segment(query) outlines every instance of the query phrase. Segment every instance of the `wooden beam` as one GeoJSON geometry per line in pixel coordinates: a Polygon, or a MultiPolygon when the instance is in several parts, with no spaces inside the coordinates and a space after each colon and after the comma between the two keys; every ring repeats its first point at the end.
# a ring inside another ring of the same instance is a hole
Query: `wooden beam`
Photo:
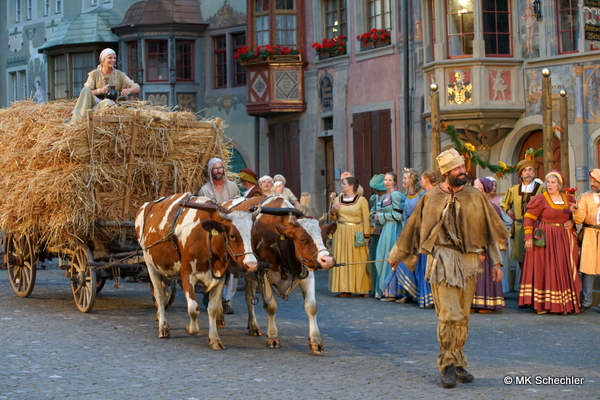
{"type": "Polygon", "coordinates": [[[435,83],[430,86],[431,90],[429,98],[431,112],[432,134],[432,164],[431,164],[433,171],[437,173],[439,169],[437,162],[437,157],[441,152],[441,132],[440,115],[439,96],[438,87],[435,83]]]}
{"type": "Polygon", "coordinates": [[[561,138],[561,145],[560,149],[561,159],[561,171],[563,174],[565,181],[564,183],[565,187],[570,187],[570,175],[569,154],[568,145],[569,147],[568,116],[568,104],[566,95],[566,91],[561,90],[560,95],[561,96],[559,101],[560,107],[561,127],[562,131],[560,136],[561,138]]]}
{"type": "Polygon", "coordinates": [[[549,68],[542,71],[543,78],[542,79],[542,105],[543,127],[543,153],[544,167],[546,175],[550,171],[554,169],[553,144],[553,137],[552,108],[552,85],[549,68]]]}

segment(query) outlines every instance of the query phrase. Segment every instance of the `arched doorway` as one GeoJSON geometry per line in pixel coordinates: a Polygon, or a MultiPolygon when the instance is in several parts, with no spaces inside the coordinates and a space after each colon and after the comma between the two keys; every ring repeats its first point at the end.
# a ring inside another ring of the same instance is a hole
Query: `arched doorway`
{"type": "MultiPolygon", "coordinates": [[[[542,147],[543,137],[543,130],[539,130],[531,133],[521,147],[519,154],[519,160],[524,159],[526,151],[531,148],[538,149],[542,147]]],[[[553,149],[554,169],[560,170],[561,165],[560,156],[560,141],[555,135],[553,138],[553,149]]],[[[536,176],[543,180],[546,174],[543,161],[543,156],[535,158],[536,170],[536,176]]],[[[560,171],[564,173],[569,173],[565,171],[560,171]]]]}

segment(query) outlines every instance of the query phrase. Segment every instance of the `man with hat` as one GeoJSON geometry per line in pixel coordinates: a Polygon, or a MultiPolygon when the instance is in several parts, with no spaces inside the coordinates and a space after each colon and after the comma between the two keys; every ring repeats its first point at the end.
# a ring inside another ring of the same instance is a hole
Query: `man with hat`
{"type": "Polygon", "coordinates": [[[485,252],[490,259],[493,280],[498,283],[503,277],[501,252],[503,243],[509,236],[508,231],[489,200],[478,190],[468,184],[464,158],[454,148],[441,153],[436,159],[445,181],[425,193],[412,214],[389,255],[389,262],[393,269],[401,262],[409,269],[414,270],[419,253],[428,255],[425,277],[430,281],[438,322],[437,332],[441,352],[437,358],[443,387],[450,388],[456,386],[456,382],[467,383],[473,381],[474,377],[466,371],[467,361],[462,349],[467,339],[470,313],[478,273],[482,271],[481,264],[485,252]]]}
{"type": "Polygon", "coordinates": [[[600,169],[594,169],[589,172],[590,182],[590,191],[584,193],[578,198],[577,203],[573,210],[573,223],[578,224],[583,223],[583,241],[581,245],[580,271],[582,276],[581,313],[586,311],[592,306],[592,292],[595,275],[600,274],[600,169]]]}
{"type": "MultiPolygon", "coordinates": [[[[223,203],[235,197],[240,195],[239,189],[235,183],[225,178],[225,168],[223,162],[220,158],[213,158],[207,163],[207,168],[209,177],[209,181],[200,188],[198,195],[207,197],[215,201],[219,204],[223,203]]],[[[234,314],[231,302],[236,290],[238,279],[230,272],[222,292],[222,300],[223,312],[226,314],[234,314]]],[[[205,305],[208,304],[208,293],[204,294],[205,305]]]]}
{"type": "Polygon", "coordinates": [[[246,189],[242,195],[243,197],[248,198],[261,196],[262,192],[260,188],[257,184],[258,176],[255,172],[250,169],[242,169],[238,174],[243,187],[246,189]]]}
{"type": "MultiPolygon", "coordinates": [[[[500,205],[501,209],[506,212],[508,216],[514,220],[514,228],[512,233],[513,239],[513,243],[510,258],[518,262],[520,270],[522,267],[525,253],[523,220],[526,210],[528,202],[535,196],[543,192],[542,183],[535,179],[535,164],[532,160],[524,159],[517,164],[517,176],[519,177],[520,183],[509,188],[500,205]]],[[[518,280],[515,285],[519,284],[518,280]]]]}

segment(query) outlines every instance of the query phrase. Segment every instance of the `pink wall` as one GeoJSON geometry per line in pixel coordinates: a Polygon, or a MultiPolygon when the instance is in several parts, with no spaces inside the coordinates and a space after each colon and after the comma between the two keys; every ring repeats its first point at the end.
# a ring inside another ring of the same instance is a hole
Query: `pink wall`
{"type": "Polygon", "coordinates": [[[394,55],[376,57],[358,62],[354,62],[350,63],[348,71],[348,107],[390,101],[397,101],[401,93],[400,78],[401,80],[400,61],[398,55],[394,55]],[[389,62],[395,58],[399,60],[396,62],[389,62]]]}

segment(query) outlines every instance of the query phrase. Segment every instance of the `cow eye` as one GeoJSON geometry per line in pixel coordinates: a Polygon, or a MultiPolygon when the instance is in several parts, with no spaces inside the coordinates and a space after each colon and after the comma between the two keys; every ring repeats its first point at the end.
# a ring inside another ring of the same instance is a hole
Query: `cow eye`
{"type": "Polygon", "coordinates": [[[236,240],[236,239],[235,235],[231,234],[229,236],[230,240],[236,240]]]}

